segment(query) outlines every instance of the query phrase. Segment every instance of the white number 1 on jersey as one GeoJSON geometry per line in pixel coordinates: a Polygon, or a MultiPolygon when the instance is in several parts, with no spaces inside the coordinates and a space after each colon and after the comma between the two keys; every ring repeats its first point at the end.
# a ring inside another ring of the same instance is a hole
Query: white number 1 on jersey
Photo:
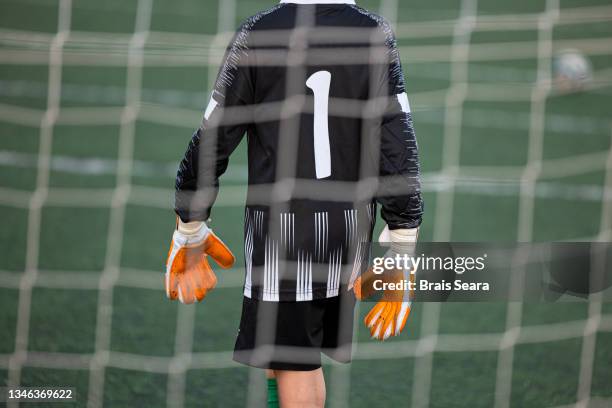
{"type": "Polygon", "coordinates": [[[322,179],[331,176],[331,159],[329,135],[328,122],[329,109],[328,108],[330,87],[331,83],[331,73],[327,71],[318,71],[309,77],[305,85],[312,90],[314,94],[314,146],[316,175],[317,179],[322,179]]]}

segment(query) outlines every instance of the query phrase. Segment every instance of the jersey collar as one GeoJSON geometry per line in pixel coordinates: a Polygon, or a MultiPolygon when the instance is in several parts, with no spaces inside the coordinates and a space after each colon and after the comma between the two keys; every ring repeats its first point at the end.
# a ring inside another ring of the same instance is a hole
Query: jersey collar
{"type": "Polygon", "coordinates": [[[284,3],[305,4],[356,4],[354,0],[281,0],[280,3],[284,3]]]}

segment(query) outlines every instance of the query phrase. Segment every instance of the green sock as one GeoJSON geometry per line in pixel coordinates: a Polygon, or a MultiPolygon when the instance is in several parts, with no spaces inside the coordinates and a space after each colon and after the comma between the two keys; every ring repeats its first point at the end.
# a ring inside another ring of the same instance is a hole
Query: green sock
{"type": "Polygon", "coordinates": [[[276,378],[267,378],[267,404],[268,408],[279,408],[278,391],[276,378]]]}

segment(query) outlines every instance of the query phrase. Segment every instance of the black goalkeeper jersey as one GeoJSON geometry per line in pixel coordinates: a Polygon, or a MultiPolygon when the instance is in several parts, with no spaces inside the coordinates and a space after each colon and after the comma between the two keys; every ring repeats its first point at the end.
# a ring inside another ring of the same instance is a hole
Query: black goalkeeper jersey
{"type": "Polygon", "coordinates": [[[302,301],[337,296],[339,291],[347,289],[366,265],[378,206],[382,217],[392,229],[419,227],[423,211],[417,144],[396,41],[390,25],[382,18],[348,1],[296,1],[279,4],[250,18],[242,24],[229,46],[201,125],[192,138],[177,175],[175,209],[183,221],[207,221],[218,190],[220,177],[226,170],[230,156],[245,135],[248,143],[248,190],[244,225],[245,247],[245,296],[270,301],[302,301]]]}

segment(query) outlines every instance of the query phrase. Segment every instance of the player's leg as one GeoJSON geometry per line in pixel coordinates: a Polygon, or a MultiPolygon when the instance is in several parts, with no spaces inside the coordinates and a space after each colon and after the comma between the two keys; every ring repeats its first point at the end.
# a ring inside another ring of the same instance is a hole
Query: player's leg
{"type": "Polygon", "coordinates": [[[278,384],[279,397],[283,408],[323,408],[325,404],[326,392],[324,378],[322,368],[310,371],[298,371],[274,370],[278,384]]]}

